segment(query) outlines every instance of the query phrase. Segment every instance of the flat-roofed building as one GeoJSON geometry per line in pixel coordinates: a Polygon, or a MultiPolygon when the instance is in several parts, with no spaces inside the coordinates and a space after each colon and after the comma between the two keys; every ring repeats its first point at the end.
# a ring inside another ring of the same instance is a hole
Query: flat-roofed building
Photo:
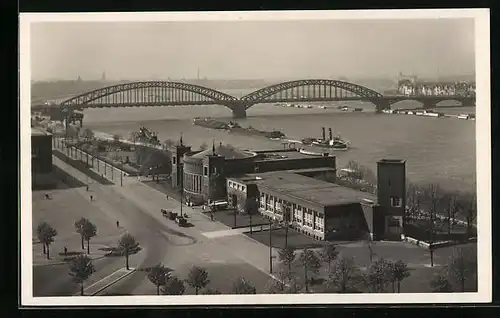
{"type": "Polygon", "coordinates": [[[405,162],[401,160],[380,160],[378,164],[378,190],[377,195],[353,189],[300,174],[300,170],[276,171],[272,172],[248,174],[227,179],[228,201],[236,204],[239,209],[243,209],[246,199],[258,197],[260,213],[269,218],[284,221],[297,230],[318,240],[352,239],[367,238],[382,239],[399,238],[402,231],[402,218],[404,214],[405,198],[405,162]]]}

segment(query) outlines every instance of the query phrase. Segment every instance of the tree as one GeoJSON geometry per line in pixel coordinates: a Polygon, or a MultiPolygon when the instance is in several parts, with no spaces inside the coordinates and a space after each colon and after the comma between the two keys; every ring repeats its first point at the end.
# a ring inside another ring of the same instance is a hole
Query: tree
{"type": "Polygon", "coordinates": [[[250,216],[249,217],[250,234],[252,234],[252,218],[253,214],[257,214],[258,212],[259,206],[259,202],[257,198],[253,197],[248,197],[245,202],[245,213],[250,216]]]}
{"type": "Polygon", "coordinates": [[[451,285],[446,276],[441,273],[434,276],[430,283],[431,287],[433,290],[433,292],[452,292],[453,290],[451,285]]]}
{"type": "Polygon", "coordinates": [[[97,235],[97,228],[93,223],[88,220],[87,221],[83,226],[82,231],[82,238],[87,241],[87,254],[90,254],[90,239],[95,236],[97,235]]]}
{"type": "Polygon", "coordinates": [[[125,233],[120,239],[118,243],[118,247],[119,249],[125,257],[126,261],[126,269],[129,270],[129,256],[132,254],[137,253],[140,249],[139,243],[136,241],[135,237],[128,233],[125,233]]]}
{"type": "Polygon", "coordinates": [[[74,226],[76,230],[77,233],[80,234],[81,238],[81,245],[82,251],[85,247],[84,246],[84,230],[85,224],[89,222],[87,219],[82,217],[82,218],[75,222],[74,226]]]}
{"type": "Polygon", "coordinates": [[[95,268],[93,264],[91,259],[86,255],[81,254],[83,255],[79,255],[71,261],[69,269],[69,275],[72,276],[72,280],[76,283],[80,285],[80,293],[82,297],[84,294],[84,282],[95,272],[95,268]]]}
{"type": "Polygon", "coordinates": [[[400,284],[402,280],[410,276],[410,273],[407,267],[407,264],[400,260],[397,260],[399,261],[389,263],[390,268],[390,272],[392,280],[392,291],[395,292],[394,283],[397,283],[397,292],[400,293],[400,284]]]}
{"type": "Polygon", "coordinates": [[[391,268],[390,263],[383,258],[379,258],[369,266],[368,271],[363,275],[365,283],[371,293],[381,293],[386,291],[388,285],[391,280],[391,268]]]}
{"type": "Polygon", "coordinates": [[[444,208],[446,212],[447,222],[447,226],[448,234],[451,234],[452,226],[455,220],[457,214],[459,210],[458,195],[456,192],[452,192],[444,195],[443,198],[444,208]]]}
{"type": "Polygon", "coordinates": [[[54,237],[58,234],[56,230],[51,226],[47,223],[40,225],[40,229],[41,233],[39,238],[41,243],[46,246],[46,255],[47,259],[50,259],[50,244],[54,242],[54,237]]]}
{"type": "Polygon", "coordinates": [[[447,268],[449,280],[454,283],[458,285],[458,290],[465,293],[467,284],[477,278],[477,258],[474,250],[470,248],[459,247],[454,249],[447,268]]]}
{"type": "Polygon", "coordinates": [[[183,281],[176,277],[177,276],[171,276],[166,282],[162,290],[162,294],[167,295],[183,295],[185,292],[185,287],[183,281]]]}
{"type": "Polygon", "coordinates": [[[424,189],[424,193],[426,200],[426,207],[428,211],[427,215],[428,223],[428,236],[429,250],[431,262],[431,266],[435,265],[434,264],[434,249],[433,247],[435,230],[435,226],[437,211],[439,207],[440,200],[442,199],[442,190],[438,184],[430,184],[424,189]]]}
{"type": "Polygon", "coordinates": [[[270,294],[281,294],[286,292],[287,290],[287,284],[291,282],[291,275],[287,268],[282,268],[278,273],[276,278],[271,278],[266,285],[266,292],[270,294]]]}
{"type": "Polygon", "coordinates": [[[43,243],[44,239],[45,231],[45,227],[49,226],[47,222],[43,222],[39,223],[36,229],[36,232],[37,238],[42,245],[43,249],[43,254],[46,254],[46,245],[43,243]]]}
{"type": "Polygon", "coordinates": [[[328,273],[330,273],[331,266],[332,262],[334,262],[337,257],[339,253],[336,249],[336,247],[333,243],[326,241],[320,253],[320,258],[321,256],[322,261],[328,264],[328,273]]]}
{"type": "Polygon", "coordinates": [[[112,137],[115,144],[118,144],[122,138],[121,137],[120,135],[116,134],[114,134],[113,137],[112,137]]]}
{"type": "Polygon", "coordinates": [[[283,222],[285,226],[285,248],[289,247],[288,246],[288,233],[290,225],[291,213],[291,203],[289,202],[284,202],[283,204],[284,212],[283,210],[284,214],[283,222]]]}
{"type": "Polygon", "coordinates": [[[234,294],[256,294],[256,290],[255,286],[245,279],[241,277],[240,276],[233,284],[232,290],[234,294]]]}
{"type": "Polygon", "coordinates": [[[310,272],[313,274],[317,274],[321,265],[320,259],[319,258],[314,251],[307,248],[304,248],[300,256],[299,255],[299,259],[304,269],[304,283],[306,294],[308,291],[308,273],[310,272]]]}
{"type": "Polygon", "coordinates": [[[286,266],[289,273],[291,273],[291,267],[296,257],[295,251],[293,248],[289,247],[285,247],[285,248],[278,250],[278,259],[286,266]]]}
{"type": "Polygon", "coordinates": [[[210,281],[208,278],[208,273],[206,269],[197,266],[193,266],[190,271],[186,280],[189,286],[190,286],[195,289],[195,294],[198,295],[199,290],[207,286],[210,281]]]}
{"type": "Polygon", "coordinates": [[[94,138],[94,133],[91,129],[87,128],[85,128],[82,133],[82,137],[87,140],[90,140],[94,138]]]}
{"type": "Polygon", "coordinates": [[[354,258],[337,258],[334,263],[332,269],[329,273],[329,276],[325,284],[328,291],[333,291],[341,293],[347,293],[355,290],[354,286],[358,281],[361,275],[359,269],[355,263],[354,258]]]}
{"type": "Polygon", "coordinates": [[[207,288],[202,291],[202,294],[207,295],[213,295],[220,294],[222,293],[218,290],[213,288],[207,288]]]}
{"type": "Polygon", "coordinates": [[[208,149],[208,146],[206,142],[204,142],[199,146],[201,147],[199,147],[201,151],[208,149]]]}
{"type": "Polygon", "coordinates": [[[406,209],[407,214],[404,224],[407,224],[408,219],[413,220],[418,219],[421,213],[421,206],[423,198],[423,189],[419,186],[413,183],[409,183],[406,188],[407,206],[407,211],[406,209]]]}
{"type": "Polygon", "coordinates": [[[471,193],[473,194],[465,194],[463,199],[460,204],[460,209],[464,214],[467,226],[467,231],[470,236],[472,232],[477,215],[477,198],[476,193],[471,193]]]}
{"type": "Polygon", "coordinates": [[[170,276],[171,270],[165,267],[160,263],[148,269],[147,274],[148,280],[156,286],[157,295],[161,294],[160,293],[160,286],[164,286],[169,279],[171,278],[170,276]]]}

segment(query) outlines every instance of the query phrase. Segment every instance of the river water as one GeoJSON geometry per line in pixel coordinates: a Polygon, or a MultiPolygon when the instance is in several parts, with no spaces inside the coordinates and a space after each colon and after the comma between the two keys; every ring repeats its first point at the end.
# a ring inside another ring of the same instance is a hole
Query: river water
{"type": "MultiPolygon", "coordinates": [[[[350,102],[324,103],[320,105],[346,105],[363,108],[364,112],[340,112],[333,107],[329,109],[308,109],[281,107],[267,104],[257,104],[247,111],[248,118],[236,120],[244,126],[251,125],[256,128],[266,130],[278,129],[282,131],[291,139],[300,139],[313,136],[321,137],[321,127],[331,127],[335,133],[350,141],[352,146],[349,151],[336,152],[338,167],[343,167],[350,160],[355,160],[376,170],[376,161],[385,158],[399,158],[407,160],[407,175],[411,181],[421,183],[439,183],[443,188],[471,191],[475,182],[475,121],[461,120],[450,118],[435,118],[400,115],[374,114],[374,105],[368,103],[350,102]]],[[[156,107],[85,109],[84,126],[94,130],[128,137],[132,131],[137,131],[142,125],[157,133],[160,140],[172,139],[177,140],[182,132],[184,142],[196,148],[204,142],[210,145],[213,139],[241,148],[262,150],[282,147],[279,141],[273,141],[258,137],[253,137],[212,130],[192,125],[192,118],[197,117],[217,117],[231,119],[232,111],[223,106],[205,106],[156,107]]],[[[442,111],[449,114],[474,113],[474,108],[447,108],[442,111]]],[[[417,102],[400,102],[397,108],[411,108],[420,107],[417,102]]],[[[251,91],[225,91],[230,94],[239,97],[251,91]]]]}

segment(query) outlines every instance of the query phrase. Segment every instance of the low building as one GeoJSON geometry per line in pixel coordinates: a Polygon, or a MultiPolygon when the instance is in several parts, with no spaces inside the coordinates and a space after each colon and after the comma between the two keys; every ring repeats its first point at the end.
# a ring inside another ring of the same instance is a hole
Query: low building
{"type": "Polygon", "coordinates": [[[242,150],[220,143],[216,148],[215,144],[209,149],[201,151],[193,151],[180,140],[178,144],[172,147],[171,151],[172,163],[172,188],[183,188],[187,199],[196,204],[227,198],[227,178],[248,173],[253,173],[299,169],[307,169],[302,172],[311,175],[325,173],[321,176],[326,179],[335,177],[336,162],[335,157],[323,154],[315,155],[302,153],[297,149],[292,148],[256,151],[242,150]],[[327,173],[323,169],[319,173],[313,169],[329,167],[331,172],[327,173]]]}
{"type": "Polygon", "coordinates": [[[40,128],[31,127],[31,152],[32,174],[32,188],[43,188],[52,186],[55,182],[52,169],[52,134],[40,128]]]}
{"type": "Polygon", "coordinates": [[[237,209],[244,209],[246,199],[258,199],[260,213],[269,218],[287,223],[292,227],[305,234],[319,240],[347,240],[364,238],[379,239],[399,239],[402,232],[405,198],[405,162],[401,160],[380,160],[378,164],[378,191],[375,195],[302,175],[300,171],[294,170],[252,174],[227,179],[228,195],[228,202],[236,202],[237,209]]]}

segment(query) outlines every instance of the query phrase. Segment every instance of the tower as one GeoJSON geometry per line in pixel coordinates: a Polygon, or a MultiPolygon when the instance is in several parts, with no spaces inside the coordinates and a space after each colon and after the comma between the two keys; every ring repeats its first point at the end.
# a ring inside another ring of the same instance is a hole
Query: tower
{"type": "Polygon", "coordinates": [[[187,146],[183,144],[182,136],[181,136],[178,143],[174,145],[171,152],[172,168],[171,177],[172,187],[177,188],[181,187],[183,183],[183,155],[191,151],[191,147],[187,146]]]}
{"type": "Polygon", "coordinates": [[[378,204],[382,212],[380,216],[384,218],[383,226],[385,235],[396,234],[401,233],[406,207],[406,160],[390,159],[383,159],[377,162],[377,194],[378,204]]]}
{"type": "Polygon", "coordinates": [[[203,181],[205,192],[204,194],[207,199],[211,201],[219,199],[224,195],[225,191],[222,191],[225,186],[225,180],[224,169],[225,157],[217,153],[217,150],[215,146],[215,142],[214,140],[211,151],[203,160],[203,181]]]}

